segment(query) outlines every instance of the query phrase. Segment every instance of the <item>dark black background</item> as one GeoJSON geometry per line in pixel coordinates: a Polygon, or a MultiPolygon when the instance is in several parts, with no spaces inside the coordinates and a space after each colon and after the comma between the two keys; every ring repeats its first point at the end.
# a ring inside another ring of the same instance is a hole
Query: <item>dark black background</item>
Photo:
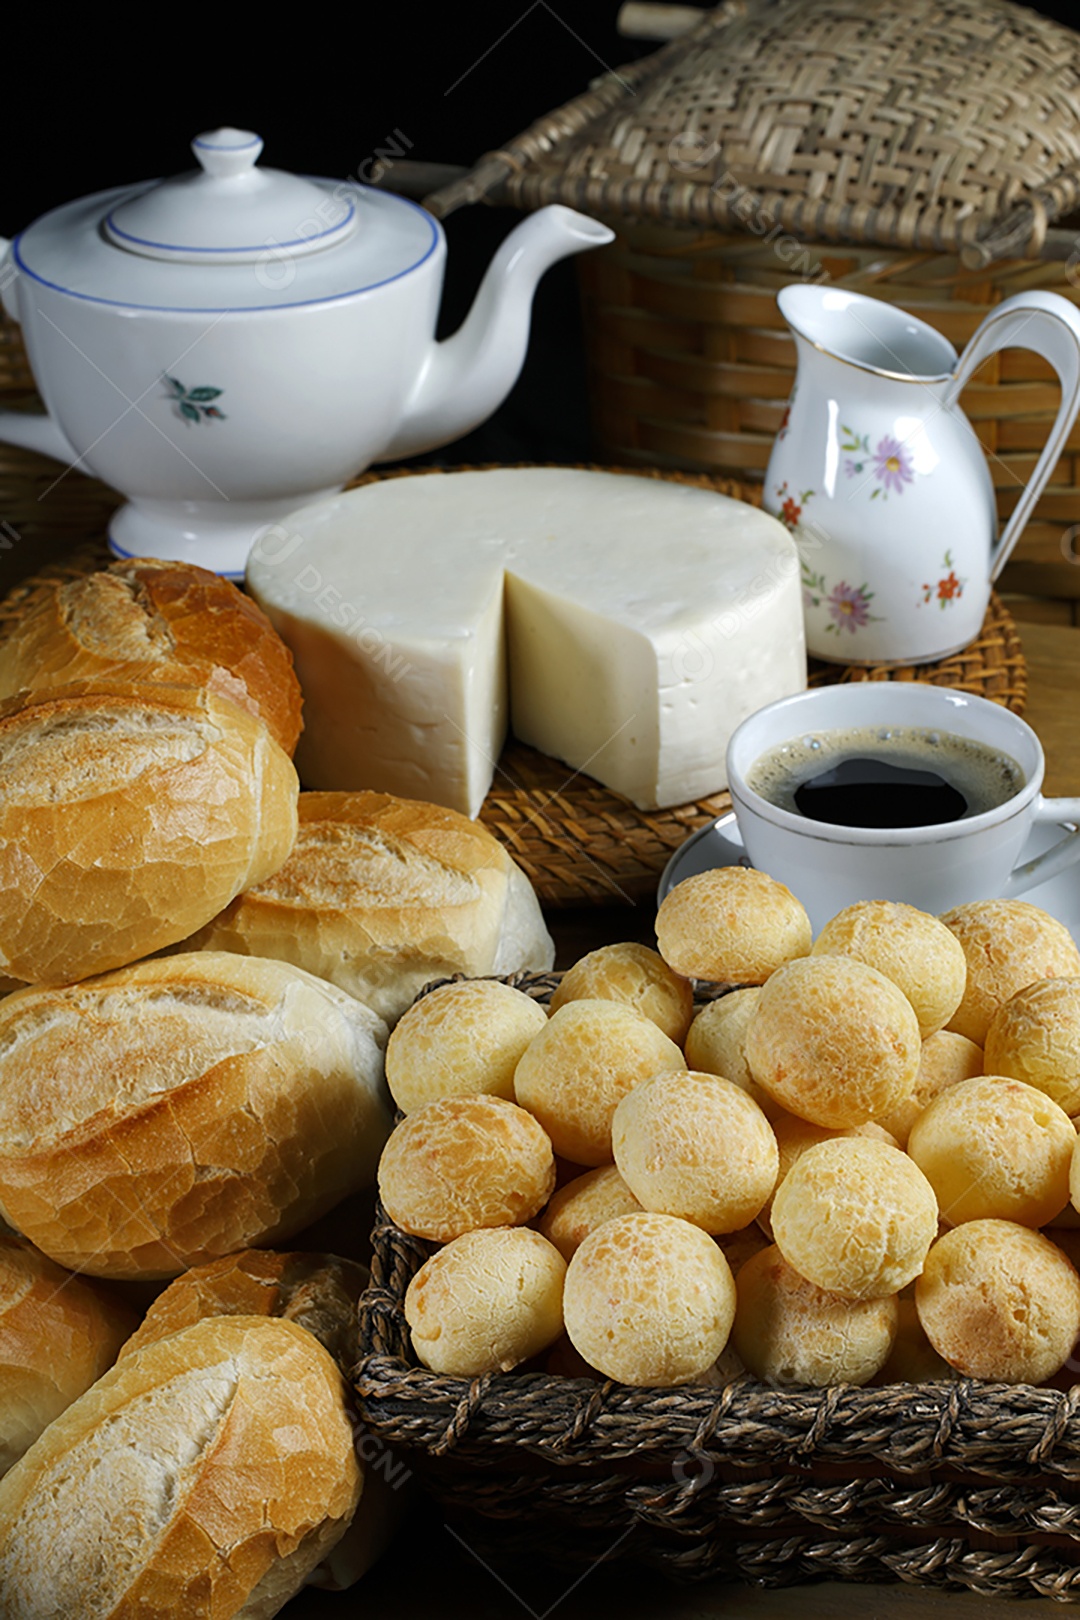
{"type": "MultiPolygon", "coordinates": [[[[389,138],[408,142],[412,158],[468,164],[587,87],[590,80],[657,47],[620,37],[615,26],[620,0],[514,0],[509,4],[360,4],[336,10],[293,3],[275,10],[233,6],[147,5],[124,11],[63,11],[31,2],[7,13],[3,28],[3,161],[0,189],[0,231],[9,236],[47,209],[93,190],[190,168],[188,142],[197,132],[227,123],[257,130],[265,139],[264,164],[336,178],[355,174],[389,138]]],[[[529,458],[582,459],[589,451],[583,365],[572,262],[550,270],[538,294],[532,343],[522,380],[493,422],[438,458],[445,461],[529,458]]],[[[516,221],[509,212],[474,206],[447,221],[450,255],[441,332],[453,328],[463,314],[492,249],[516,221]]],[[[1080,24],[1080,0],[1045,0],[1037,9],[1066,23],[1080,24]]]]}

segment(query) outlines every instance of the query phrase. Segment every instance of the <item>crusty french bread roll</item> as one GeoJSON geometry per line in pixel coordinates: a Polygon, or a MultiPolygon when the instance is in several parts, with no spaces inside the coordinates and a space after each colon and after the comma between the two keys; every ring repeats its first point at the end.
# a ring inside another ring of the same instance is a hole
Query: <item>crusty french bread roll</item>
{"type": "Polygon", "coordinates": [[[0,1484],[0,1583],[4,1620],[151,1620],[190,1620],[199,1615],[231,1620],[266,1620],[277,1614],[345,1530],[360,1498],[362,1479],[338,1368],[312,1335],[293,1323],[259,1317],[219,1317],[198,1323],[126,1357],[58,1418],[0,1484]]]}
{"type": "Polygon", "coordinates": [[[289,960],[361,998],[392,1025],[426,982],[458,972],[478,976],[551,968],[555,953],[531,884],[499,842],[482,825],[443,807],[369,791],[351,793],[311,792],[300,794],[298,835],[290,857],[272,876],[250,888],[182,947],[188,949],[226,950],[289,960]]]}
{"type": "Polygon", "coordinates": [[[301,695],[290,652],[259,607],[232,583],[196,565],[156,559],[125,559],[95,573],[42,582],[20,609],[17,625],[0,641],[0,700],[16,693],[101,678],[205,686],[262,719],[285,752],[292,756],[301,727],[301,695]]]}
{"type": "Polygon", "coordinates": [[[35,984],[60,984],[123,965],[179,940],[208,921],[240,891],[265,878],[285,861],[295,836],[297,782],[292,763],[259,719],[203,688],[97,681],[25,695],[0,703],[0,973],[35,984]]]}
{"type": "MultiPolygon", "coordinates": [[[[265,1315],[291,1321],[309,1330],[331,1354],[347,1382],[358,1359],[356,1305],[369,1277],[366,1266],[331,1255],[248,1250],[188,1271],[171,1283],[150,1307],[139,1330],[124,1344],[123,1357],[207,1317],[227,1315],[265,1315]]],[[[379,1441],[357,1430],[358,1451],[371,1462],[364,1472],[363,1496],[347,1530],[322,1563],[307,1576],[306,1583],[327,1590],[343,1590],[355,1583],[380,1556],[403,1513],[409,1471],[379,1441]]]]}
{"type": "Polygon", "coordinates": [[[230,1252],[287,1238],[371,1179],[390,1124],[382,1067],[387,1028],[371,1011],[352,997],[288,964],[221,953],[197,953],[150,960],[77,985],[18,991],[0,1003],[0,1214],[56,1262],[95,1276],[142,1279],[167,1277],[230,1252]]]}
{"type": "Polygon", "coordinates": [[[125,1341],[137,1327],[137,1315],[100,1285],[88,1283],[53,1263],[20,1238],[0,1235],[0,1477],[12,1466],[54,1419],[82,1394],[112,1365],[125,1341]]]}
{"type": "Polygon", "coordinates": [[[127,1355],[211,1315],[265,1315],[294,1321],[314,1334],[335,1359],[344,1378],[349,1376],[358,1358],[356,1304],[370,1277],[367,1268],[354,1261],[327,1254],[246,1249],[184,1272],[168,1285],[148,1309],[140,1326],[127,1340],[120,1354],[127,1355]]]}

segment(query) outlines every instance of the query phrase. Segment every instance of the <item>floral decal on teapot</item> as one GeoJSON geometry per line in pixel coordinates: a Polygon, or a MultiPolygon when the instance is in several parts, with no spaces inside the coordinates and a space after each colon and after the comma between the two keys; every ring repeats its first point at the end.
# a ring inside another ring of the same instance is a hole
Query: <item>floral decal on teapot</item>
{"type": "Polygon", "coordinates": [[[942,574],[936,582],[923,582],[920,606],[935,601],[942,610],[950,607],[962,596],[964,587],[967,582],[966,578],[957,577],[950,550],[945,551],[940,568],[949,570],[942,574]]]}
{"type": "Polygon", "coordinates": [[[222,395],[223,389],[209,386],[198,386],[189,390],[175,377],[166,374],[164,379],[173,389],[172,397],[179,413],[188,423],[198,423],[204,420],[227,420],[226,414],[216,405],[212,403],[222,395]]]}
{"type": "Polygon", "coordinates": [[[841,425],[842,440],[841,449],[845,454],[844,471],[848,478],[860,477],[865,473],[877,483],[871,492],[870,499],[880,496],[887,499],[890,491],[898,495],[903,493],[905,485],[914,482],[913,459],[901,441],[888,433],[880,438],[875,448],[871,449],[869,434],[859,435],[851,428],[841,425]]]}

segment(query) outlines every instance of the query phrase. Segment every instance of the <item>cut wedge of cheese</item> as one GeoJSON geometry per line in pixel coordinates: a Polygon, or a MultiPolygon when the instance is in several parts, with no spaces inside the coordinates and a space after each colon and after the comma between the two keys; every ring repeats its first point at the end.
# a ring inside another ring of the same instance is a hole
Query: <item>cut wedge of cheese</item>
{"type": "Polygon", "coordinates": [[[683,803],[724,787],[726,743],[736,724],[763,704],[803,688],[806,671],[798,559],[792,538],[777,520],[742,502],[672,481],[560,468],[523,468],[387,479],[305,507],[257,540],[248,565],[248,586],[293,652],[304,696],[305,726],[295,760],[308,788],[374,789],[433,801],[476,816],[489,789],[509,723],[517,737],[597,779],[644,809],[683,803]]]}

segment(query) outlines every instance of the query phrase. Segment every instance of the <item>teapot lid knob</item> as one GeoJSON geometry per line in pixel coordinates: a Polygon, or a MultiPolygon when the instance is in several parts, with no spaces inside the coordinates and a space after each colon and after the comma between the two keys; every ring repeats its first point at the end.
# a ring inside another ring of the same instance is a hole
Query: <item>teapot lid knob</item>
{"type": "Polygon", "coordinates": [[[191,144],[193,152],[205,172],[209,175],[220,178],[231,177],[253,169],[263,149],[263,140],[253,132],[227,126],[197,135],[191,144]]]}
{"type": "Polygon", "coordinates": [[[357,212],[351,190],[256,166],[264,143],[254,132],[227,126],[198,135],[191,144],[201,169],[124,192],[102,221],[104,236],[114,245],[132,254],[179,263],[239,264],[264,262],[268,251],[279,251],[294,259],[346,242],[357,229],[357,212]]]}

